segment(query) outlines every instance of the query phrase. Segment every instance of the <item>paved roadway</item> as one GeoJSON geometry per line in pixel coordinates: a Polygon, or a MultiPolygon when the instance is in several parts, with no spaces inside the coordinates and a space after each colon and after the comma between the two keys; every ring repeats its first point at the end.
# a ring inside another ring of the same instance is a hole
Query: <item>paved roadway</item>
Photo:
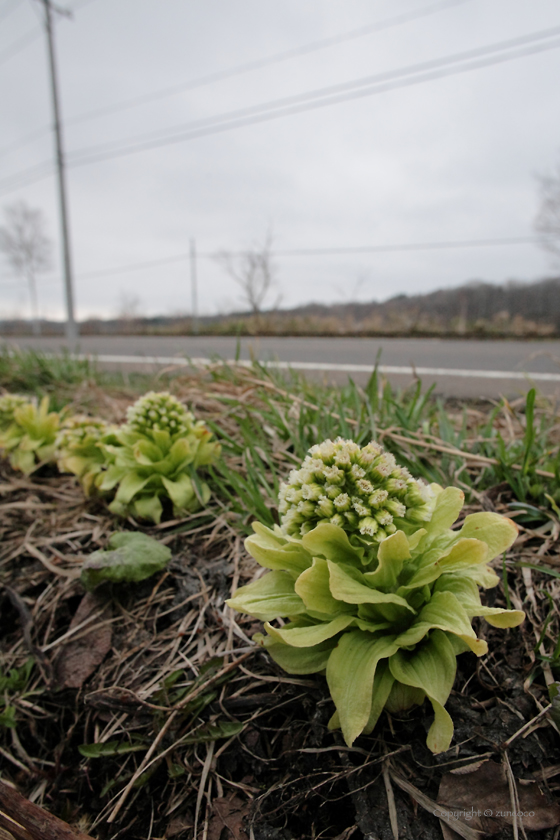
{"type": "MultiPolygon", "coordinates": [[[[382,370],[394,385],[405,386],[414,379],[414,367],[426,386],[436,383],[436,393],[448,396],[496,398],[499,394],[514,397],[524,393],[534,384],[543,393],[560,396],[560,341],[492,341],[432,339],[330,338],[242,338],[239,342],[239,358],[246,361],[255,358],[265,362],[286,362],[305,371],[306,375],[340,383],[350,376],[360,383],[367,381],[369,371],[378,359],[382,370]]],[[[228,337],[92,336],[80,338],[79,352],[96,355],[104,367],[126,366],[130,369],[154,369],[154,363],[146,360],[160,357],[156,366],[168,365],[171,359],[235,358],[238,340],[228,337]],[[126,361],[102,357],[135,357],[126,361]]],[[[0,337],[0,344],[38,349],[47,352],[58,352],[65,347],[62,339],[47,337],[9,339],[0,337]]]]}

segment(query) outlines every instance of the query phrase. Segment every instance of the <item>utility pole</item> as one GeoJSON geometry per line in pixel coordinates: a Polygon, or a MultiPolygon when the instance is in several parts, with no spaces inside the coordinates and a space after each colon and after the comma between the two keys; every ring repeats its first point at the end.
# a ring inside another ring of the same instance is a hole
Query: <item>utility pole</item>
{"type": "MultiPolygon", "coordinates": [[[[54,127],[57,173],[64,272],[64,283],[66,306],[66,339],[69,350],[73,352],[77,349],[78,330],[74,314],[73,280],[71,258],[66,191],[65,166],[62,139],[62,134],[53,33],[51,0],[41,0],[45,10],[45,28],[47,36],[54,127]]],[[[70,13],[56,8],[59,13],[68,14],[70,13]]]]}
{"type": "Polygon", "coordinates": [[[191,315],[192,333],[197,336],[199,330],[198,319],[198,306],[197,283],[197,267],[196,244],[195,239],[190,239],[190,266],[192,317],[191,315]]]}

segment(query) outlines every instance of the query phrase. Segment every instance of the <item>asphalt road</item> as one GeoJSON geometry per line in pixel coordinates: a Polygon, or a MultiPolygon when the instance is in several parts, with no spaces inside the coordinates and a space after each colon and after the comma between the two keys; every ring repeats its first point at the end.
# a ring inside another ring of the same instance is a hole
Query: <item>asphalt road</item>
{"type": "MultiPolygon", "coordinates": [[[[520,396],[535,384],[542,393],[560,396],[560,341],[489,341],[434,339],[302,338],[243,338],[238,341],[229,337],[92,336],[80,338],[79,352],[98,356],[103,367],[154,368],[154,363],[146,360],[160,357],[155,366],[168,365],[174,356],[179,360],[207,358],[233,359],[236,355],[243,360],[258,359],[264,362],[285,362],[304,370],[306,375],[333,382],[343,382],[350,376],[359,383],[367,381],[369,369],[378,361],[385,375],[394,385],[405,386],[414,380],[414,368],[426,386],[436,383],[436,392],[445,396],[497,398],[500,394],[510,397],[520,396]],[[110,361],[101,359],[108,356],[121,358],[110,361]],[[121,357],[135,357],[125,362],[121,357]]],[[[9,339],[0,337],[0,344],[32,348],[54,353],[65,348],[62,339],[35,337],[9,339]]]]}

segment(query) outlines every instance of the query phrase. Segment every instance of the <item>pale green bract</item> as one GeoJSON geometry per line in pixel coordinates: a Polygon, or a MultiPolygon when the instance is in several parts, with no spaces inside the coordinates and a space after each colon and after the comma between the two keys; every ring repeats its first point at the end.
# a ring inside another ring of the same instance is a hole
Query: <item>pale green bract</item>
{"type": "Polygon", "coordinates": [[[104,442],[109,442],[110,438],[116,431],[116,427],[110,425],[101,419],[80,415],[75,415],[65,420],[56,440],[56,451],[57,465],[60,472],[65,473],[71,473],[77,476],[86,495],[91,495],[95,489],[95,482],[106,467],[106,460],[100,444],[104,442]]]}
{"type": "Polygon", "coordinates": [[[212,435],[203,422],[194,420],[194,416],[166,392],[159,394],[152,392],[138,400],[128,413],[128,423],[99,443],[108,466],[94,481],[101,492],[115,492],[115,498],[108,507],[113,513],[123,516],[130,514],[159,524],[163,511],[163,503],[167,498],[171,501],[174,515],[179,516],[194,512],[209,501],[210,493],[208,485],[199,478],[197,470],[214,462],[220,454],[220,445],[211,440],[212,435]]]}
{"type": "Polygon", "coordinates": [[[457,654],[471,649],[478,657],[487,652],[487,643],[476,636],[470,620],[477,615],[496,627],[515,627],[525,619],[522,611],[482,607],[478,587],[489,588],[498,584],[498,577],[487,563],[510,547],[518,532],[512,521],[487,511],[466,516],[461,530],[450,530],[462,509],[464,497],[460,489],[432,484],[430,490],[434,500],[430,521],[414,531],[397,530],[375,546],[353,544],[344,529],[331,522],[322,522],[300,538],[255,522],[255,535],[246,540],[247,550],[269,573],[237,591],[227,604],[234,609],[264,621],[267,635],[255,636],[280,666],[292,675],[324,672],[336,709],[329,726],[341,729],[349,747],[361,733],[371,733],[383,709],[398,713],[429,698],[436,716],[427,736],[427,745],[435,754],[449,749],[454,726],[445,706],[455,678],[457,654]],[[269,623],[279,618],[288,620],[281,627],[269,623]]]}
{"type": "Polygon", "coordinates": [[[13,468],[21,471],[28,475],[43,464],[55,460],[55,442],[60,423],[60,415],[55,412],[49,412],[49,399],[46,395],[39,404],[33,399],[9,395],[0,399],[1,424],[0,429],[0,450],[4,449],[13,468]]]}
{"type": "Polygon", "coordinates": [[[291,471],[287,483],[281,483],[279,494],[279,509],[282,529],[287,535],[301,537],[321,523],[338,525],[362,544],[377,544],[399,529],[409,531],[430,518],[434,500],[431,488],[417,482],[405,468],[398,465],[393,455],[373,441],[362,447],[352,441],[339,438],[335,441],[327,440],[311,448],[300,469],[291,471]]]}

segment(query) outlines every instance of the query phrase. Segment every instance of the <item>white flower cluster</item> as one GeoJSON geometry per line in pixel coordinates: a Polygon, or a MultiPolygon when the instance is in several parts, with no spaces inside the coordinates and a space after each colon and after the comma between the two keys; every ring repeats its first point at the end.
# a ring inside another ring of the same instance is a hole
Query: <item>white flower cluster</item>
{"type": "Polygon", "coordinates": [[[165,430],[172,436],[179,433],[186,434],[192,430],[194,421],[193,415],[173,396],[167,392],[152,392],[146,394],[135,402],[127,411],[127,425],[130,430],[142,434],[146,434],[153,430],[165,430]]]}
{"type": "Polygon", "coordinates": [[[352,441],[339,438],[335,441],[328,440],[311,448],[300,469],[290,471],[287,484],[282,482],[279,493],[279,509],[283,531],[292,536],[303,536],[323,521],[339,526],[347,532],[359,534],[369,542],[377,543],[397,530],[396,519],[400,527],[407,522],[417,524],[430,519],[432,503],[430,488],[417,482],[405,468],[399,466],[393,456],[373,441],[362,448],[352,441]]]}

